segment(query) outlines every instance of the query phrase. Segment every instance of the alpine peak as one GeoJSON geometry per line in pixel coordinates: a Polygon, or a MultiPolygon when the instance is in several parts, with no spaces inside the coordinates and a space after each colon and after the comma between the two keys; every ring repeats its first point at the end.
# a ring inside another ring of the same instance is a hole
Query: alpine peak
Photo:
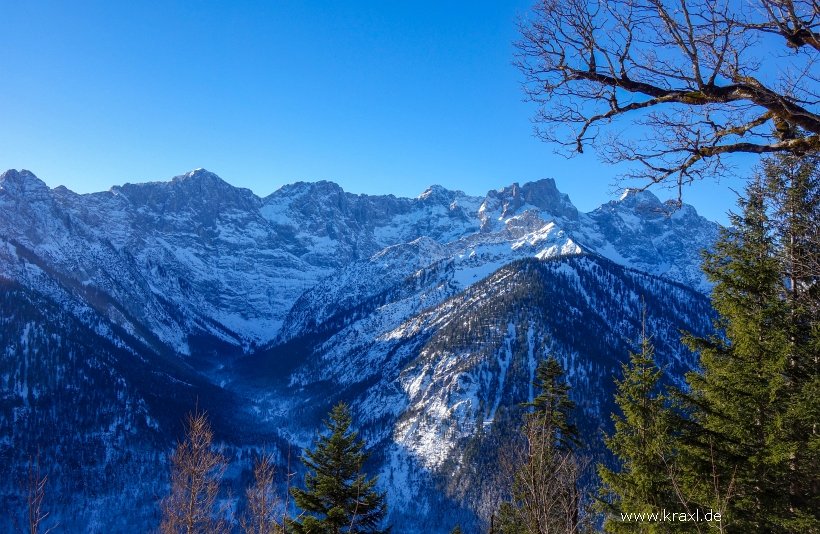
{"type": "Polygon", "coordinates": [[[444,200],[449,202],[454,193],[459,193],[449,190],[442,186],[433,184],[429,187],[416,198],[419,200],[444,200]]]}
{"type": "Polygon", "coordinates": [[[22,170],[10,169],[0,174],[0,189],[5,191],[14,196],[29,196],[33,195],[40,197],[47,195],[50,190],[47,185],[30,171],[24,169],[22,170]]]}

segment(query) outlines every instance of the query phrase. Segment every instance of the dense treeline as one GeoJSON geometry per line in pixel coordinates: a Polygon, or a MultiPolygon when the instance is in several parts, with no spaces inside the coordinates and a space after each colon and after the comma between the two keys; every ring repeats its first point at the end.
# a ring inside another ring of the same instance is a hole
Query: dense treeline
{"type": "Polygon", "coordinates": [[[205,404],[224,408],[211,414],[223,432],[239,420],[234,413],[225,415],[233,403],[230,397],[193,371],[186,363],[164,358],[134,338],[67,299],[58,303],[42,294],[0,277],[0,346],[0,470],[0,531],[12,531],[23,522],[30,467],[35,463],[47,478],[42,508],[50,513],[47,524],[60,523],[59,531],[126,530],[135,523],[148,524],[157,521],[156,496],[163,492],[168,478],[160,467],[170,442],[166,429],[173,428],[198,397],[205,404]],[[126,495],[132,507],[126,514],[111,514],[126,495]]]}
{"type": "MultiPolygon", "coordinates": [[[[686,342],[699,356],[699,367],[687,375],[686,388],[661,388],[649,338],[643,339],[641,352],[625,367],[617,398],[621,413],[615,416],[615,433],[606,441],[618,460],[614,469],[601,465],[601,494],[607,532],[665,531],[670,525],[625,523],[622,514],[672,510],[688,513],[719,512],[721,532],[810,532],[820,530],[820,515],[817,423],[820,412],[820,382],[817,357],[820,344],[818,268],[820,215],[820,170],[817,156],[780,156],[766,161],[762,174],[750,183],[729,228],[724,230],[714,251],[706,254],[703,268],[715,285],[711,299],[719,315],[716,324],[719,333],[706,339],[687,335],[686,342]]],[[[685,522],[679,528],[697,530],[704,527],[685,522]]]]}
{"type": "MultiPolygon", "coordinates": [[[[0,354],[0,374],[3,384],[0,400],[0,474],[0,530],[9,531],[28,522],[22,512],[26,507],[26,487],[30,485],[32,471],[40,471],[47,480],[43,488],[42,508],[51,514],[43,529],[59,520],[61,530],[81,530],[94,524],[98,506],[118,506],[117,494],[130,496],[137,517],[146,521],[153,519],[151,493],[163,491],[163,480],[157,477],[156,465],[160,462],[165,444],[140,392],[140,378],[151,379],[150,373],[139,374],[122,364],[133,356],[102,335],[89,334],[89,329],[69,313],[10,282],[0,281],[0,307],[6,312],[0,320],[0,337],[4,349],[0,354]],[[136,485],[144,485],[144,492],[132,492],[136,485]],[[58,330],[47,325],[61,325],[58,330]]],[[[115,525],[111,528],[126,528],[126,524],[115,525]]]]}

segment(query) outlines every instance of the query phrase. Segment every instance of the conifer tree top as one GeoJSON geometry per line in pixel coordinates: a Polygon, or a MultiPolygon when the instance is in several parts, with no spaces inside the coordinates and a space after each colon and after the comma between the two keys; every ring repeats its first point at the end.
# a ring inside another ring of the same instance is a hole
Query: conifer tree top
{"type": "Polygon", "coordinates": [[[541,361],[536,369],[534,387],[541,392],[533,400],[525,405],[534,409],[527,416],[543,426],[560,449],[568,449],[578,441],[577,429],[571,421],[571,414],[575,407],[575,403],[569,398],[569,386],[564,377],[564,371],[560,364],[554,357],[550,357],[541,361]]]}
{"type": "Polygon", "coordinates": [[[348,406],[340,402],[331,411],[328,419],[324,422],[326,433],[319,436],[313,450],[306,451],[302,461],[309,470],[305,477],[305,489],[292,488],[291,492],[297,505],[305,513],[290,525],[294,532],[363,533],[375,533],[388,532],[378,529],[386,513],[385,495],[375,490],[377,478],[369,478],[361,471],[368,456],[364,449],[364,443],[351,428],[352,420],[348,406]]]}

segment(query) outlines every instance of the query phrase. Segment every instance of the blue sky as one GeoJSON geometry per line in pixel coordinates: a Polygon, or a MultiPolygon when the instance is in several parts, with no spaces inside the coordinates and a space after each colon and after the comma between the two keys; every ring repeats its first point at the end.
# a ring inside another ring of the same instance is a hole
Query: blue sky
{"type": "MultiPolygon", "coordinates": [[[[0,74],[0,168],[29,168],[52,187],[62,184],[78,192],[104,191],[114,184],[167,179],[197,167],[205,167],[232,183],[265,196],[287,182],[332,179],[351,192],[416,196],[432,183],[477,194],[512,183],[552,177],[582,210],[589,210],[614,197],[613,178],[621,171],[598,162],[593,152],[568,160],[532,136],[533,105],[523,102],[519,72],[511,65],[517,17],[527,13],[530,0],[456,2],[314,1],[3,2],[0,6],[0,74]]],[[[728,179],[719,184],[703,182],[685,192],[685,199],[710,218],[725,221],[724,213],[735,204],[728,187],[742,188],[740,179],[728,179]]]]}

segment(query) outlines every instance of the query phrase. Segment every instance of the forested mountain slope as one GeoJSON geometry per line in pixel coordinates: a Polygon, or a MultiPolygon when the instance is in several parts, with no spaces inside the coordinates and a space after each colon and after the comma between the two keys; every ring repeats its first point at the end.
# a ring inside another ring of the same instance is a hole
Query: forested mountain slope
{"type": "Polygon", "coordinates": [[[590,438],[609,422],[613,379],[636,338],[642,310],[670,379],[678,379],[693,361],[679,343],[679,330],[706,332],[711,316],[704,292],[708,287],[698,269],[699,250],[710,245],[718,228],[687,206],[677,211],[649,193],[630,192],[590,213],[580,213],[550,180],[506,187],[478,197],[433,186],[415,199],[348,194],[331,182],[291,184],[262,199],[206,171],[197,170],[167,182],[122,185],[102,193],[78,195],[62,187],[50,189],[29,171],[8,171],[0,176],[0,341],[2,493],[5,508],[19,511],[22,477],[34,457],[49,474],[49,497],[57,518],[70,530],[104,531],[117,524],[156,526],[157,501],[166,487],[167,455],[180,432],[182,415],[197,406],[206,410],[235,467],[227,474],[237,484],[250,451],[266,447],[285,463],[288,447],[309,446],[328,408],[341,399],[352,403],[355,422],[373,452],[368,469],[380,473],[397,531],[447,531],[456,520],[467,526],[485,520],[498,495],[491,480],[499,448],[513,439],[522,401],[528,400],[535,362],[550,353],[566,365],[582,428],[590,438]],[[113,504],[128,496],[130,513],[113,504]]]}

